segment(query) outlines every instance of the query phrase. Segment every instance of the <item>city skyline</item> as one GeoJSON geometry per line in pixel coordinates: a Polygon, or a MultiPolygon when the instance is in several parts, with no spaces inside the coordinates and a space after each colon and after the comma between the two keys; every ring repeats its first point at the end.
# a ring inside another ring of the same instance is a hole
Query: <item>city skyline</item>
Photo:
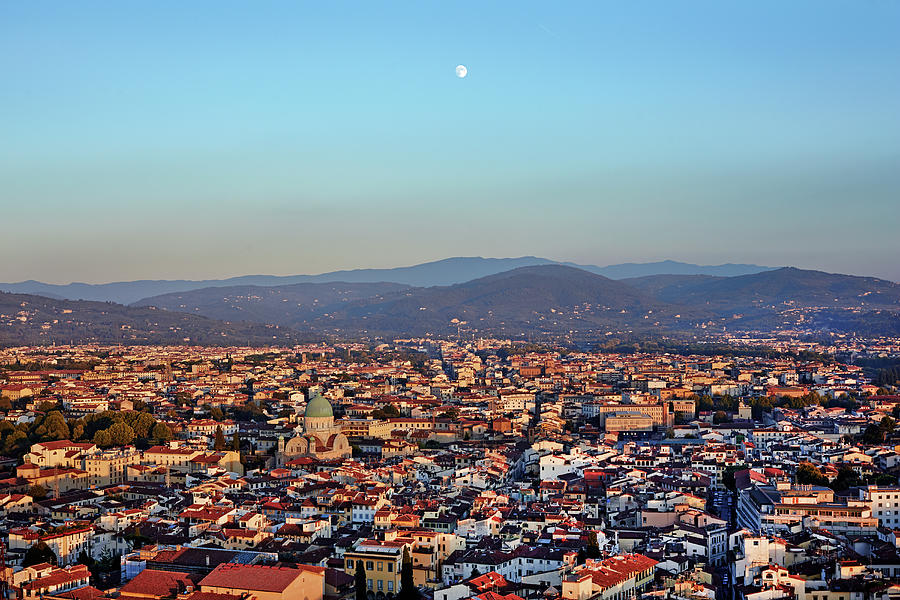
{"type": "Polygon", "coordinates": [[[892,3],[644,4],[574,3],[563,10],[536,3],[419,5],[346,3],[327,7],[287,3],[156,3],[137,9],[105,2],[72,5],[29,3],[0,6],[0,63],[8,82],[0,101],[0,123],[7,143],[0,147],[0,195],[6,222],[17,225],[0,236],[1,281],[93,282],[327,272],[338,269],[408,265],[454,256],[536,256],[598,265],[671,259],[704,264],[730,262],[783,265],[900,280],[898,225],[900,112],[900,42],[894,34],[900,7],[892,3]],[[469,69],[464,79],[454,73],[460,63],[469,69]]]}

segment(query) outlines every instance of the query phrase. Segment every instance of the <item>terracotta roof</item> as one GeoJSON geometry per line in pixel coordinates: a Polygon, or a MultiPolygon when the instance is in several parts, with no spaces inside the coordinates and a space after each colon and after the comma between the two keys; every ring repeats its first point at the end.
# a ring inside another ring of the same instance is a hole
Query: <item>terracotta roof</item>
{"type": "Polygon", "coordinates": [[[125,595],[132,594],[142,595],[171,596],[184,592],[187,587],[195,587],[200,576],[196,574],[192,574],[169,571],[165,571],[150,569],[145,569],[120,589],[121,594],[125,595]]]}
{"type": "Polygon", "coordinates": [[[47,576],[36,579],[22,585],[22,589],[27,590],[39,590],[46,589],[52,586],[57,586],[82,579],[86,579],[90,577],[90,573],[87,566],[79,564],[66,569],[55,569],[47,576]]]}
{"type": "Polygon", "coordinates": [[[305,565],[300,565],[295,569],[291,568],[256,565],[244,565],[227,563],[220,565],[202,580],[199,584],[204,588],[210,587],[265,592],[282,592],[305,572],[310,572],[324,575],[325,568],[305,565]]]}

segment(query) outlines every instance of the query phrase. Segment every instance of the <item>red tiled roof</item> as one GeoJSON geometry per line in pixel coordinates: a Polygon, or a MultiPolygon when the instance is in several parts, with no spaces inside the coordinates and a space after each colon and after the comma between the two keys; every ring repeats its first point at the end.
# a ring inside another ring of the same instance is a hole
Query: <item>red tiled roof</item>
{"type": "Polygon", "coordinates": [[[66,569],[55,569],[48,575],[29,582],[22,585],[22,589],[27,590],[39,590],[46,589],[52,586],[57,586],[82,579],[86,579],[90,577],[90,573],[87,566],[79,564],[66,569]]]}
{"type": "Polygon", "coordinates": [[[200,585],[205,588],[209,587],[264,592],[282,592],[294,582],[304,572],[310,572],[324,575],[325,568],[305,565],[299,565],[297,569],[291,568],[255,565],[243,565],[227,563],[220,565],[201,581],[200,585]]]}
{"type": "Polygon", "coordinates": [[[126,595],[131,594],[165,596],[173,596],[183,591],[188,587],[195,587],[200,576],[196,574],[191,574],[150,569],[145,569],[120,589],[121,594],[126,595]]]}

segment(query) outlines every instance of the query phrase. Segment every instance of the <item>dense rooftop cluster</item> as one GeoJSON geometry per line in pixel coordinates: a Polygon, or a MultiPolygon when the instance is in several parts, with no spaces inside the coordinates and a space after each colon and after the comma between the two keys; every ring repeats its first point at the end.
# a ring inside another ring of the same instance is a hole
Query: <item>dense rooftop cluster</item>
{"type": "Polygon", "coordinates": [[[358,343],[267,348],[56,346],[0,349],[0,519],[2,583],[19,597],[223,600],[275,599],[620,600],[627,598],[860,600],[893,598],[900,594],[900,432],[894,432],[900,408],[896,377],[900,342],[839,339],[828,344],[732,339],[733,352],[690,354],[654,352],[579,352],[494,340],[406,339],[378,345],[358,343]]]}

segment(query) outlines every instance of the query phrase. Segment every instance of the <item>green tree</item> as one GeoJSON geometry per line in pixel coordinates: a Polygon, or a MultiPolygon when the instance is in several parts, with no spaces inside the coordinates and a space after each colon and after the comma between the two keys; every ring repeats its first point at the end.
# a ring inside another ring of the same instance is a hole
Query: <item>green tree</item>
{"type": "Polygon", "coordinates": [[[855,470],[848,465],[844,465],[839,468],[838,474],[832,482],[830,487],[836,491],[840,491],[845,490],[853,486],[862,485],[865,483],[855,470]]]}
{"type": "Polygon", "coordinates": [[[223,450],[227,447],[227,445],[221,425],[217,425],[215,432],[214,443],[214,449],[218,451],[223,450]]]}
{"type": "Polygon", "coordinates": [[[404,548],[403,559],[401,570],[401,574],[400,589],[397,596],[397,600],[420,600],[421,594],[414,582],[413,566],[410,554],[407,548],[404,548]]]}
{"type": "Polygon", "coordinates": [[[111,437],[109,431],[104,429],[96,432],[93,438],[93,443],[102,448],[106,448],[111,446],[111,437]]]}
{"type": "Polygon", "coordinates": [[[454,420],[458,419],[460,414],[459,409],[455,407],[451,407],[446,411],[440,414],[438,418],[448,418],[454,420]]]}
{"type": "Polygon", "coordinates": [[[35,430],[35,434],[40,440],[45,441],[65,440],[69,438],[70,432],[69,428],[61,412],[57,411],[52,411],[43,418],[40,424],[35,430]]]}
{"type": "Polygon", "coordinates": [[[599,545],[597,533],[593,531],[589,535],[587,548],[586,549],[586,557],[592,559],[598,559],[601,555],[601,551],[599,545]]]}
{"type": "Polygon", "coordinates": [[[234,432],[232,439],[231,450],[239,453],[241,450],[240,441],[239,436],[237,432],[234,432]]]}
{"type": "Polygon", "coordinates": [[[884,431],[880,426],[873,423],[868,426],[862,435],[862,442],[866,444],[880,444],[884,442],[884,431]]]}
{"type": "Polygon", "coordinates": [[[128,422],[127,420],[128,425],[132,427],[134,437],[146,439],[151,436],[152,430],[156,423],[155,419],[148,413],[139,412],[137,413],[129,413],[132,415],[136,415],[128,422]]]}
{"type": "Polygon", "coordinates": [[[26,493],[33,498],[34,501],[38,501],[42,500],[46,498],[48,493],[45,487],[38,484],[34,484],[28,488],[26,493]]]}
{"type": "Polygon", "coordinates": [[[164,423],[157,422],[152,431],[152,437],[156,440],[163,443],[172,440],[174,436],[169,426],[164,423]]]}
{"type": "Polygon", "coordinates": [[[20,430],[15,430],[6,437],[3,446],[3,453],[6,455],[16,456],[21,457],[28,446],[28,437],[26,433],[20,430]]]}
{"type": "Polygon", "coordinates": [[[736,492],[736,485],[735,476],[736,472],[747,469],[746,463],[737,465],[726,467],[723,474],[723,485],[732,492],[736,492]]]}
{"type": "Polygon", "coordinates": [[[26,552],[23,558],[22,565],[24,567],[30,566],[46,562],[55,565],[59,562],[54,551],[43,541],[39,541],[31,546],[26,552]]]}
{"type": "Polygon", "coordinates": [[[367,583],[366,572],[364,566],[364,561],[360,560],[356,560],[355,583],[355,600],[367,600],[367,583]]]}
{"type": "Polygon", "coordinates": [[[812,464],[808,462],[802,462],[799,466],[796,473],[798,483],[821,486],[828,486],[829,482],[828,478],[816,467],[812,464]]]}
{"type": "Polygon", "coordinates": [[[892,417],[884,416],[880,422],[880,426],[881,430],[887,434],[889,434],[893,432],[896,426],[896,422],[892,417]]]}
{"type": "Polygon", "coordinates": [[[123,422],[119,422],[113,424],[108,430],[110,437],[111,444],[114,446],[122,446],[130,444],[134,439],[135,435],[134,428],[123,422]]]}
{"type": "Polygon", "coordinates": [[[713,418],[713,423],[716,424],[724,423],[728,420],[728,416],[726,412],[719,410],[714,413],[713,418]]]}

